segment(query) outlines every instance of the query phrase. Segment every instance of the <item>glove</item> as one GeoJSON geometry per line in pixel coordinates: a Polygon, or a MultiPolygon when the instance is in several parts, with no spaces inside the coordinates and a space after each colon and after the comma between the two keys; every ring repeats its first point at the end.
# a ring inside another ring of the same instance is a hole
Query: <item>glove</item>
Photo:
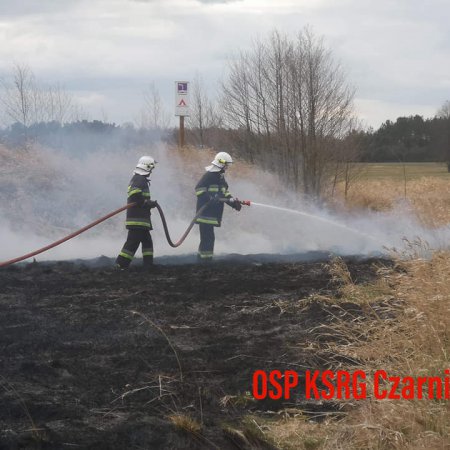
{"type": "Polygon", "coordinates": [[[241,202],[237,199],[234,199],[234,200],[231,205],[235,210],[240,211],[242,207],[242,206],[241,202]]]}
{"type": "Polygon", "coordinates": [[[151,209],[156,207],[158,203],[156,202],[158,201],[149,200],[145,200],[144,203],[145,206],[149,206],[151,209]]]}

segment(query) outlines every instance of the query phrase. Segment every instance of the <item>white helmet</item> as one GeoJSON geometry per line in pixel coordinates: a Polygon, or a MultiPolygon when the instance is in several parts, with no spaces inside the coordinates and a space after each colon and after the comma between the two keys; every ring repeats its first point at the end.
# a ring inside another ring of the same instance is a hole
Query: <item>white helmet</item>
{"type": "Polygon", "coordinates": [[[227,153],[225,152],[220,152],[216,154],[216,155],[210,166],[206,166],[206,170],[210,172],[218,172],[222,170],[226,170],[227,167],[233,163],[232,157],[227,153]]]}
{"type": "Polygon", "coordinates": [[[142,156],[139,160],[135,170],[134,171],[135,174],[144,175],[150,175],[150,174],[155,167],[156,163],[156,162],[153,157],[149,156],[142,156]]]}

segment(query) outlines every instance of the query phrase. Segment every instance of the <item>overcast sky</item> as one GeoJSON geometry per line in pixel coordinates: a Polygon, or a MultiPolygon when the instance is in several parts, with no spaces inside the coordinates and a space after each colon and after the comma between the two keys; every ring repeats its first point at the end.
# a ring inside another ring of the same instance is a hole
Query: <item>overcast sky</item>
{"type": "Polygon", "coordinates": [[[14,63],[29,65],[40,82],[51,84],[59,82],[76,98],[90,117],[120,123],[137,119],[144,90],[153,82],[166,101],[168,113],[174,114],[174,80],[191,80],[198,73],[207,84],[212,95],[217,91],[217,84],[226,73],[227,62],[237,51],[250,47],[256,37],[264,38],[274,29],[294,35],[306,25],[310,25],[316,34],[325,37],[325,43],[342,64],[347,74],[347,81],[356,88],[355,106],[357,114],[367,125],[376,128],[387,119],[395,120],[398,116],[417,114],[432,118],[443,102],[450,99],[450,2],[445,0],[165,0],[0,0],[0,76],[6,77],[14,63]]]}

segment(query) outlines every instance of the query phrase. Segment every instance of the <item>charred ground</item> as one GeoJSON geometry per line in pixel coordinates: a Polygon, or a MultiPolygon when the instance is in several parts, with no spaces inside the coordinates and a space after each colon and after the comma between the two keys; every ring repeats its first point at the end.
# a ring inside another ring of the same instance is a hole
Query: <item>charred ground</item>
{"type": "MultiPolygon", "coordinates": [[[[240,420],[250,412],[274,414],[282,408],[295,407],[312,413],[335,410],[338,406],[332,403],[307,402],[300,397],[288,403],[256,402],[250,396],[252,373],[258,369],[299,370],[329,368],[330,362],[325,349],[311,351],[311,345],[338,338],[316,331],[320,325],[326,326],[333,321],[337,311],[332,304],[320,301],[320,295],[336,294],[338,287],[331,277],[326,261],[266,263],[243,259],[239,261],[224,261],[205,266],[192,264],[176,265],[157,265],[150,274],[136,267],[127,272],[116,272],[107,266],[95,268],[73,263],[33,264],[0,270],[0,449],[30,448],[55,449],[74,448],[96,449],[205,448],[270,448],[270,444],[244,433],[239,437],[240,420]],[[186,425],[175,425],[173,417],[189,417],[202,426],[200,431],[186,425]]],[[[390,261],[349,258],[346,262],[355,283],[364,283],[376,277],[376,267],[390,261]]],[[[339,314],[353,316],[360,308],[356,303],[339,304],[339,314]]]]}

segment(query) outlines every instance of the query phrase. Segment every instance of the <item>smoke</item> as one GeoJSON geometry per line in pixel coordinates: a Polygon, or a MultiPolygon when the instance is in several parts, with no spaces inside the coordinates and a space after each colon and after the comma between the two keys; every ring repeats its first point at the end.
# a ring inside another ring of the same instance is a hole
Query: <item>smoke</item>
{"type": "Polygon", "coordinates": [[[233,191],[253,200],[253,205],[246,209],[237,216],[233,213],[227,221],[226,239],[220,245],[220,250],[232,253],[242,253],[242,249],[246,249],[250,253],[261,252],[286,254],[313,251],[327,252],[339,255],[379,255],[393,252],[406,256],[413,254],[427,257],[433,250],[449,248],[450,238],[450,226],[431,229],[421,225],[412,211],[406,204],[399,204],[391,211],[382,213],[378,212],[367,212],[356,214],[347,214],[338,215],[316,205],[308,203],[294,194],[272,190],[246,182],[236,181],[233,185],[233,191]]]}
{"type": "MultiPolygon", "coordinates": [[[[126,190],[137,160],[144,154],[152,155],[158,162],[151,181],[152,198],[158,200],[166,215],[172,240],[176,241],[184,232],[195,214],[196,201],[194,187],[212,157],[208,152],[197,150],[180,152],[161,143],[154,143],[147,146],[116,152],[101,150],[90,153],[69,153],[47,148],[36,148],[21,152],[0,148],[0,230],[1,260],[10,259],[40,248],[82,227],[126,203],[126,190]]],[[[369,255],[385,253],[390,249],[416,249],[424,254],[431,249],[448,247],[450,240],[450,228],[430,229],[422,227],[407,208],[400,206],[388,213],[369,213],[337,216],[322,208],[309,204],[294,194],[285,192],[274,176],[253,168],[241,170],[238,160],[227,174],[230,192],[241,199],[249,199],[258,204],[248,207],[244,206],[239,213],[225,205],[222,228],[216,229],[216,253],[254,254],[259,253],[300,253],[312,251],[328,252],[341,255],[369,255]]],[[[124,212],[79,236],[45,253],[36,256],[37,260],[91,258],[102,256],[115,257],[120,250],[126,237],[124,212]]],[[[152,219],[155,256],[196,253],[199,241],[198,228],[194,228],[182,246],[174,250],[167,244],[157,211],[153,210],[152,219]]]]}
{"type": "MultiPolygon", "coordinates": [[[[31,252],[65,236],[124,205],[127,199],[127,187],[138,159],[143,155],[152,155],[158,162],[151,181],[152,198],[158,200],[165,212],[173,240],[177,240],[185,230],[195,213],[196,201],[192,173],[183,169],[184,164],[176,149],[168,149],[163,143],[157,142],[148,145],[122,151],[98,150],[94,152],[69,153],[49,148],[34,148],[27,151],[19,151],[0,148],[0,230],[1,260],[6,260],[31,252]]],[[[45,253],[36,256],[36,260],[87,258],[103,255],[113,257],[119,252],[126,238],[125,221],[125,211],[79,236],[45,253]]],[[[174,250],[167,244],[158,214],[154,209],[152,220],[155,229],[153,234],[156,255],[173,253],[177,254],[195,251],[198,244],[191,237],[182,248],[174,250]]],[[[199,177],[204,170],[202,165],[198,169],[199,177]]]]}

